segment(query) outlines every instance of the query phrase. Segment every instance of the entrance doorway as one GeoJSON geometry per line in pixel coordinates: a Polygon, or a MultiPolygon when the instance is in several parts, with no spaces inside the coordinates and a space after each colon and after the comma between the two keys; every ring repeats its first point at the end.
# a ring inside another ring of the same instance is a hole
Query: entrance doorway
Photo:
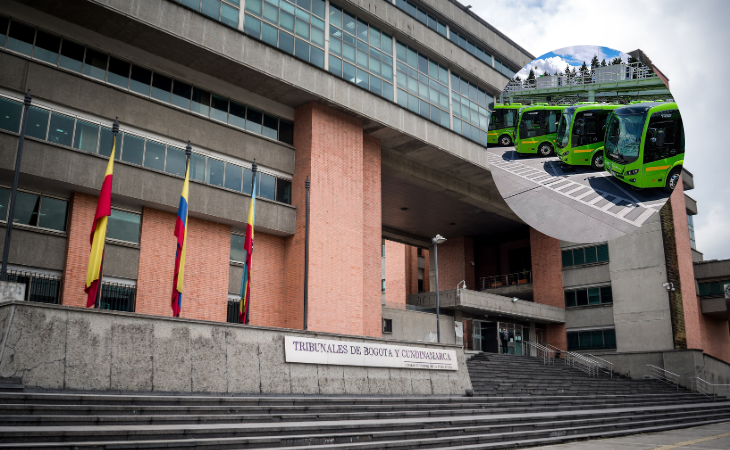
{"type": "Polygon", "coordinates": [[[492,322],[472,320],[472,348],[477,351],[481,351],[493,353],[502,353],[499,333],[504,327],[509,334],[508,349],[508,354],[522,356],[523,354],[523,331],[529,332],[529,328],[523,329],[523,325],[506,322],[492,322]]]}

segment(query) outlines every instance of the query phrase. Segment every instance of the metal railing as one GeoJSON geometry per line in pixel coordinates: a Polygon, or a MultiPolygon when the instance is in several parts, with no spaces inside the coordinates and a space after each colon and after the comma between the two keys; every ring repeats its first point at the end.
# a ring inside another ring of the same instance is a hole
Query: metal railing
{"type": "Polygon", "coordinates": [[[99,309],[113,310],[117,311],[134,312],[136,305],[136,286],[127,284],[119,283],[102,282],[102,287],[101,298],[99,304],[99,309]]]}
{"type": "Polygon", "coordinates": [[[670,385],[674,386],[679,390],[679,383],[680,375],[670,372],[666,370],[653,365],[647,364],[646,367],[649,368],[649,376],[652,378],[670,385]]]}
{"type": "Polygon", "coordinates": [[[240,304],[240,300],[228,300],[227,311],[227,323],[236,323],[241,324],[242,322],[240,319],[239,314],[240,304]]]}
{"type": "Polygon", "coordinates": [[[510,81],[504,91],[505,93],[520,92],[541,89],[547,89],[571,86],[590,85],[611,82],[629,81],[641,79],[658,78],[657,74],[649,67],[639,62],[628,64],[619,64],[602,67],[598,67],[594,69],[569,75],[562,74],[558,75],[550,75],[538,77],[532,80],[510,81]]]}
{"type": "Polygon", "coordinates": [[[598,363],[600,368],[604,370],[609,372],[611,378],[612,378],[614,371],[613,367],[613,363],[610,362],[606,360],[595,356],[591,354],[586,355],[598,363]]]}
{"type": "Polygon", "coordinates": [[[562,359],[565,366],[575,368],[584,372],[590,376],[588,377],[594,377],[598,376],[601,368],[601,366],[599,362],[584,355],[564,350],[549,344],[546,345],[555,351],[556,359],[562,359]]]}
{"type": "Polygon", "coordinates": [[[500,287],[509,286],[515,286],[532,282],[532,275],[530,270],[521,272],[503,275],[497,275],[481,278],[481,290],[495,289],[500,287]]]}
{"type": "Polygon", "coordinates": [[[523,355],[536,357],[542,359],[544,365],[554,365],[555,357],[555,352],[543,345],[535,342],[527,341],[522,341],[523,349],[523,355]]]}
{"type": "Polygon", "coordinates": [[[25,296],[24,300],[29,301],[54,304],[58,304],[60,298],[61,276],[14,270],[9,270],[7,280],[11,282],[21,283],[25,285],[25,296]]]}
{"type": "Polygon", "coordinates": [[[730,396],[730,384],[716,384],[710,383],[698,377],[692,377],[690,380],[690,388],[695,391],[713,399],[714,402],[718,396],[726,398],[730,396]]]}

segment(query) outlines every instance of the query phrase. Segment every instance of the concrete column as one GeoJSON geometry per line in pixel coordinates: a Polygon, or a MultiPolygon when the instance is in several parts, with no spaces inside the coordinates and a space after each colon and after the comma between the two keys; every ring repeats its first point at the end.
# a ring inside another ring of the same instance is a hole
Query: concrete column
{"type": "MultiPolygon", "coordinates": [[[[545,235],[530,227],[530,240],[533,280],[533,292],[535,302],[562,308],[565,307],[563,290],[561,249],[559,240],[545,235]]],[[[547,324],[546,335],[547,343],[567,351],[567,339],[565,324],[547,324]]]]}

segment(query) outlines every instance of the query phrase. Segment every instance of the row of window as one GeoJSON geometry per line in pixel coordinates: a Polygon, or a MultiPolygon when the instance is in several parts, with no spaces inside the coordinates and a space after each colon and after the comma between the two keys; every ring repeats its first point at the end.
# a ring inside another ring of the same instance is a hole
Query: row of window
{"type": "Polygon", "coordinates": [[[724,285],[730,284],[730,279],[725,280],[706,282],[698,282],[699,294],[701,296],[724,296],[724,285]]]}
{"type": "Polygon", "coordinates": [[[454,131],[461,134],[465,137],[483,145],[487,147],[487,133],[490,113],[486,108],[493,108],[493,98],[484,91],[478,88],[473,84],[453,73],[451,75],[452,101],[452,105],[454,120],[454,131]]]}
{"type": "Polygon", "coordinates": [[[608,244],[601,244],[603,245],[566,250],[562,251],[562,268],[609,261],[608,244]]]}
{"type": "Polygon", "coordinates": [[[616,336],[615,329],[595,329],[591,330],[567,331],[568,351],[595,350],[616,349],[616,336]]]}
{"type": "Polygon", "coordinates": [[[450,129],[449,110],[449,82],[448,69],[402,43],[397,41],[396,45],[398,93],[398,103],[414,112],[450,129]]]}
{"type": "Polygon", "coordinates": [[[693,216],[689,214],[687,214],[687,218],[689,233],[690,241],[690,245],[692,249],[696,250],[696,244],[694,227],[693,216]]]}
{"type": "MultiPolygon", "coordinates": [[[[92,153],[97,153],[107,157],[111,155],[113,135],[110,127],[34,106],[28,109],[26,135],[61,145],[92,153]]],[[[185,164],[186,158],[184,149],[123,131],[118,135],[115,159],[159,171],[182,177],[185,173],[185,164]]],[[[251,195],[252,171],[240,165],[193,153],[190,160],[190,179],[251,195]]],[[[259,189],[258,196],[268,199],[291,204],[291,181],[275,177],[271,175],[259,172],[259,189]]],[[[19,133],[22,110],[22,103],[0,97],[0,129],[19,133]]]]}
{"type": "Polygon", "coordinates": [[[190,84],[161,74],[66,39],[6,18],[0,17],[0,46],[22,54],[99,80],[144,96],[149,97],[242,129],[276,140],[293,145],[293,124],[287,121],[202,89],[190,84]]]}
{"type": "Polygon", "coordinates": [[[245,0],[245,11],[244,32],[284,51],[324,69],[325,23],[325,0],[245,0]]]}
{"type": "Polygon", "coordinates": [[[564,293],[566,307],[570,307],[596,305],[613,303],[611,285],[605,286],[566,290],[564,293]]]}
{"type": "Polygon", "coordinates": [[[239,18],[240,0],[173,0],[204,14],[205,15],[235,28],[238,28],[239,18]]]}
{"type": "MultiPolygon", "coordinates": [[[[421,8],[417,6],[412,2],[405,0],[396,0],[395,5],[400,9],[418,20],[428,27],[445,37],[447,37],[447,26],[421,8]]],[[[389,0],[384,0],[389,3],[393,3],[389,0]]]]}

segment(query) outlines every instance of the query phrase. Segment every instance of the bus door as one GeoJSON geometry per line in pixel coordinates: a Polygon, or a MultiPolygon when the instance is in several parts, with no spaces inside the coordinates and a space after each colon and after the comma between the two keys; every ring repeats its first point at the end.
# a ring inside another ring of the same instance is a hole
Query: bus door
{"type": "Polygon", "coordinates": [[[542,112],[544,112],[543,121],[544,121],[542,126],[545,135],[553,134],[557,134],[557,129],[560,119],[562,113],[558,110],[547,110],[542,112]]]}
{"type": "Polygon", "coordinates": [[[519,138],[522,139],[530,138],[543,135],[543,121],[546,111],[542,110],[535,111],[523,112],[519,130],[519,138]]]}
{"type": "Polygon", "coordinates": [[[681,120],[678,110],[657,112],[652,115],[649,122],[644,145],[643,160],[643,180],[642,187],[659,187],[664,186],[668,172],[677,156],[683,154],[681,120]]]}
{"type": "Polygon", "coordinates": [[[599,120],[598,111],[582,111],[577,114],[573,127],[573,135],[571,141],[573,143],[573,147],[579,147],[594,144],[604,139],[599,124],[599,120]]]}

